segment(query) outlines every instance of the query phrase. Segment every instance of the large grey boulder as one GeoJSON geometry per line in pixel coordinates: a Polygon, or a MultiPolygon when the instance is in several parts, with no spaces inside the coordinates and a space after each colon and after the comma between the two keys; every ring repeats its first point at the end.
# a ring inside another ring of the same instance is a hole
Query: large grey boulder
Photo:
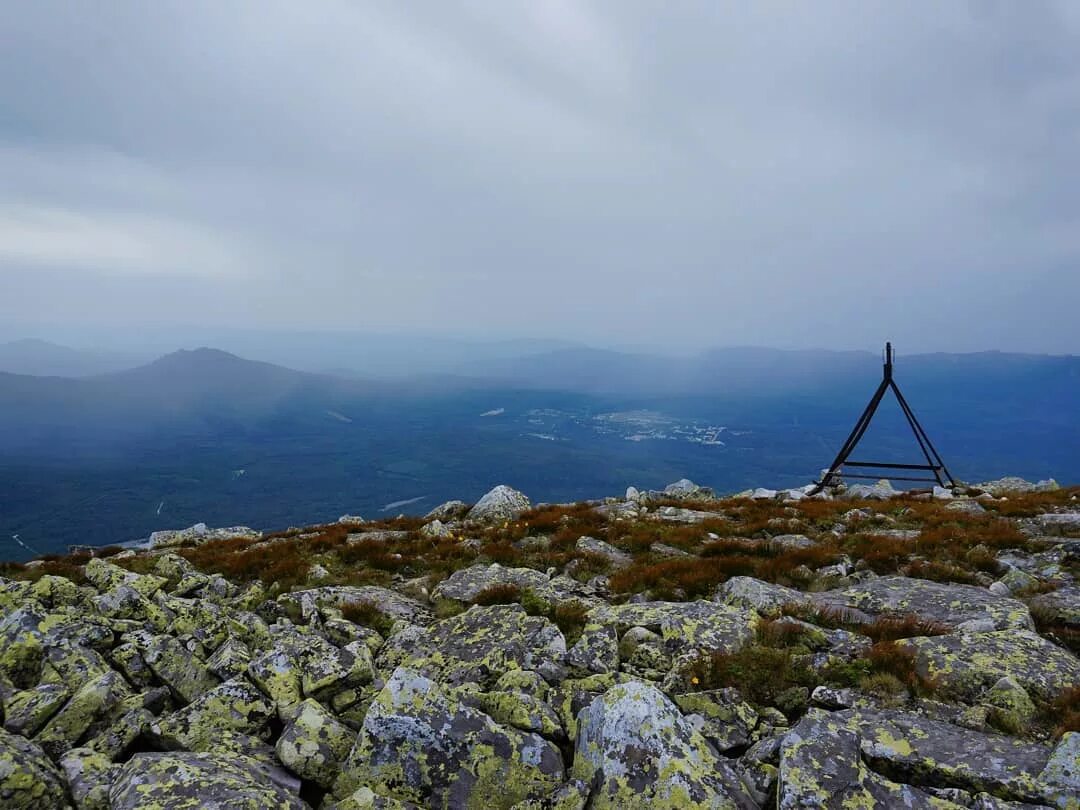
{"type": "Polygon", "coordinates": [[[1033,623],[1027,606],[1018,600],[997,596],[986,589],[966,585],[948,584],[899,576],[892,576],[873,579],[849,588],[812,594],[810,598],[816,604],[835,609],[857,611],[872,619],[885,614],[913,614],[924,620],[956,628],[967,622],[988,621],[994,629],[1033,629],[1033,623]]]}
{"type": "Polygon", "coordinates": [[[917,669],[926,677],[934,679],[942,690],[962,698],[976,699],[1004,677],[1011,677],[1033,696],[1052,699],[1065,689],[1080,684],[1080,659],[1032,631],[1022,630],[1007,630],[995,632],[911,638],[896,643],[915,653],[917,669]]]}
{"type": "Polygon", "coordinates": [[[469,511],[465,517],[469,520],[487,522],[503,521],[516,519],[520,514],[528,510],[531,506],[529,499],[522,493],[506,485],[498,485],[483,496],[469,511]]]}
{"type": "Polygon", "coordinates": [[[1046,766],[1037,778],[1036,783],[1042,798],[1050,804],[1063,810],[1075,810],[1080,807],[1080,732],[1065,733],[1054,749],[1046,766]]]}
{"type": "Polygon", "coordinates": [[[1042,617],[1055,624],[1062,624],[1072,628],[1080,628],[1080,587],[1074,585],[1062,588],[1058,590],[1038,595],[1031,599],[1028,604],[1031,610],[1037,612],[1042,617]]]}
{"type": "Polygon", "coordinates": [[[267,777],[265,771],[245,757],[185,752],[169,753],[140,753],[132,757],[121,769],[110,791],[111,810],[194,810],[198,808],[244,809],[309,810],[308,804],[267,777]]]}
{"type": "Polygon", "coordinates": [[[615,686],[596,698],[580,712],[572,775],[590,787],[589,807],[599,810],[638,808],[668,809],[743,808],[752,806],[736,774],[662,692],[647,683],[632,681],[615,686]]]}
{"type": "Polygon", "coordinates": [[[358,740],[348,758],[334,793],[343,799],[359,787],[366,786],[424,806],[464,808],[508,808],[523,800],[544,798],[555,791],[564,778],[562,758],[556,746],[539,735],[501,726],[487,715],[462,703],[449,691],[415,671],[403,667],[396,670],[368,709],[358,740]]]}
{"type": "Polygon", "coordinates": [[[60,810],[69,806],[63,777],[39,746],[20,736],[0,729],[0,807],[16,810],[40,810],[44,808],[56,808],[60,810]]]}

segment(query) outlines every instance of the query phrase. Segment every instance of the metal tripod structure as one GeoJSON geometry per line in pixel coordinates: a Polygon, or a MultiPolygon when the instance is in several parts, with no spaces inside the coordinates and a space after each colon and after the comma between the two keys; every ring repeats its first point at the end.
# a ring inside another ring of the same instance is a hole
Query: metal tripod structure
{"type": "MultiPolygon", "coordinates": [[[[886,342],[883,379],[834,461],[810,494],[817,494],[844,476],[843,468],[900,470],[905,471],[924,471],[932,473],[932,477],[892,476],[896,480],[935,483],[943,487],[957,485],[953,478],[908,404],[893,377],[893,352],[891,344],[886,342]],[[913,464],[849,461],[849,457],[865,433],[885,394],[891,388],[897,400],[926,460],[926,464],[913,464]]],[[[873,479],[879,476],[849,473],[848,478],[873,479]]]]}

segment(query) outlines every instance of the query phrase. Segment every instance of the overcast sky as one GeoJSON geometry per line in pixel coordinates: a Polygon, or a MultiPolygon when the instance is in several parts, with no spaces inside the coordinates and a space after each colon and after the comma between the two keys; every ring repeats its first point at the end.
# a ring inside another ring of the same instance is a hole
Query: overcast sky
{"type": "Polygon", "coordinates": [[[1080,2],[1059,2],[575,2],[556,0],[464,2],[77,2],[6,3],[0,14],[0,322],[47,337],[49,324],[108,324],[137,333],[149,323],[573,338],[604,344],[811,346],[873,349],[889,336],[909,351],[994,348],[1079,353],[1080,343],[1080,2]]]}

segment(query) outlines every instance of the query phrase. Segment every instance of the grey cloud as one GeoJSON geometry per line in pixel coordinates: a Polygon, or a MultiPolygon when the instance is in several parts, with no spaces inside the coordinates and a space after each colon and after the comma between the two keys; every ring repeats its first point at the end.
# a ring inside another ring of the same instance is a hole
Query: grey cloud
{"type": "Polygon", "coordinates": [[[810,4],[439,2],[70,4],[54,0],[9,9],[0,39],[0,319],[114,321],[149,317],[173,322],[438,331],[494,335],[554,335],[603,342],[805,345],[871,348],[887,335],[911,350],[1003,348],[1075,352],[1080,332],[1061,301],[1080,298],[1080,54],[1080,13],[1072,2],[957,3],[934,6],[839,1],[810,4]]]}

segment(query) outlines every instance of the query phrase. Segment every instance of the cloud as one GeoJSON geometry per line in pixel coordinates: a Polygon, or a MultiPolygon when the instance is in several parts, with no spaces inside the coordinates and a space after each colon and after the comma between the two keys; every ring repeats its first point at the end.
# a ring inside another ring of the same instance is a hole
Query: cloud
{"type": "Polygon", "coordinates": [[[69,316],[76,303],[86,318],[116,319],[118,290],[134,312],[147,305],[199,322],[238,316],[229,307],[192,305],[244,295],[246,325],[406,330],[432,327],[488,335],[551,335],[605,342],[875,346],[888,335],[907,348],[1076,350],[1080,326],[1046,325],[1032,285],[1080,273],[1080,153],[1080,13],[1072,2],[956,3],[930,9],[844,0],[787,6],[568,2],[324,3],[318,9],[286,2],[121,4],[94,8],[48,0],[6,14],[9,46],[0,53],[0,239],[0,318],[31,307],[42,321],[69,316]],[[139,283],[62,303],[54,291],[63,274],[143,274],[139,283]],[[164,278],[183,279],[183,294],[162,296],[164,278]],[[49,265],[48,286],[26,268],[49,265]]]}

